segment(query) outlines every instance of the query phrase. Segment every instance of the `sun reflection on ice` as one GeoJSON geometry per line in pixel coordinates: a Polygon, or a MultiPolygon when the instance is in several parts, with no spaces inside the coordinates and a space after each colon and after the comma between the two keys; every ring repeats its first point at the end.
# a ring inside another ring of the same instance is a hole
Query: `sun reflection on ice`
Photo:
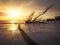
{"type": "Polygon", "coordinates": [[[15,24],[12,24],[12,29],[13,31],[17,29],[16,28],[15,24]]]}
{"type": "Polygon", "coordinates": [[[11,30],[13,31],[17,30],[17,27],[15,23],[14,25],[15,21],[13,20],[10,22],[12,23],[11,26],[11,30]]]}

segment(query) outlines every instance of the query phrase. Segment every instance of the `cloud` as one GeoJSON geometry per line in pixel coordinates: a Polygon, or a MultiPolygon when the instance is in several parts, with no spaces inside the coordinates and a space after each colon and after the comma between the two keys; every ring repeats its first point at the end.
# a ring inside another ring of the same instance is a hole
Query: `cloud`
{"type": "Polygon", "coordinates": [[[22,4],[26,7],[32,7],[33,8],[38,7],[38,8],[42,6],[43,7],[47,7],[52,4],[55,3],[55,10],[59,10],[60,12],[60,0],[20,0],[20,4],[22,4]]]}
{"type": "Polygon", "coordinates": [[[0,11],[0,16],[5,16],[5,13],[1,12],[0,11]]]}

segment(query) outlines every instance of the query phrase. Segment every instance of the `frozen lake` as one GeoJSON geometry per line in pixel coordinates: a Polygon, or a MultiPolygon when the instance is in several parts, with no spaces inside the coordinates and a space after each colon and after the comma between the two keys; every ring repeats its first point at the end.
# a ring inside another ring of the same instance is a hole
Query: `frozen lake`
{"type": "MultiPolygon", "coordinates": [[[[60,45],[60,21],[49,21],[51,22],[46,22],[46,24],[40,24],[42,23],[34,24],[21,24],[21,28],[25,31],[28,36],[39,45],[60,45]]],[[[0,45],[26,45],[25,41],[24,40],[21,35],[20,31],[17,29],[18,25],[19,24],[13,24],[15,23],[9,24],[2,24],[1,20],[0,23],[0,45]]]]}

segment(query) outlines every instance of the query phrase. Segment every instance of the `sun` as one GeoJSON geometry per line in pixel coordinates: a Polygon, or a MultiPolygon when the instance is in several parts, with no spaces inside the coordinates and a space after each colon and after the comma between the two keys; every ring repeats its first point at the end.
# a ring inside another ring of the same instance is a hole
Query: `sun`
{"type": "Polygon", "coordinates": [[[10,10],[10,12],[9,12],[11,17],[16,17],[18,15],[18,11],[14,10],[10,10]]]}
{"type": "Polygon", "coordinates": [[[6,10],[4,11],[9,19],[15,19],[13,20],[17,19],[15,20],[19,19],[17,20],[22,20],[22,17],[24,21],[25,17],[27,17],[27,13],[28,14],[30,13],[25,12],[25,10],[17,8],[6,8],[8,9],[4,9],[6,10]]]}
{"type": "Polygon", "coordinates": [[[10,9],[9,11],[8,9],[8,14],[11,18],[15,18],[20,14],[19,11],[20,10],[16,10],[10,9]]]}
{"type": "Polygon", "coordinates": [[[9,9],[5,9],[7,10],[5,11],[8,17],[12,19],[15,19],[19,17],[23,14],[22,10],[21,10],[18,8],[7,8],[9,9]]]}

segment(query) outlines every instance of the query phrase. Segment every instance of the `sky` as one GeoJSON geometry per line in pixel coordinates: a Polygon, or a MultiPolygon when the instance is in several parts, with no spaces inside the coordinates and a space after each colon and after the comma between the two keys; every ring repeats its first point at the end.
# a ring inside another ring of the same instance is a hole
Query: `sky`
{"type": "Polygon", "coordinates": [[[0,0],[0,15],[1,17],[5,15],[4,14],[6,15],[4,11],[8,10],[6,9],[12,9],[10,8],[15,9],[13,8],[19,9],[22,14],[20,14],[24,16],[23,17],[27,16],[34,11],[35,11],[35,14],[34,15],[36,16],[42,13],[43,11],[44,13],[44,10],[52,4],[54,4],[54,6],[50,9],[42,16],[40,17],[43,19],[50,18],[54,18],[56,16],[60,16],[60,0],[0,0]],[[3,12],[3,13],[2,14],[2,12],[3,12]]]}

